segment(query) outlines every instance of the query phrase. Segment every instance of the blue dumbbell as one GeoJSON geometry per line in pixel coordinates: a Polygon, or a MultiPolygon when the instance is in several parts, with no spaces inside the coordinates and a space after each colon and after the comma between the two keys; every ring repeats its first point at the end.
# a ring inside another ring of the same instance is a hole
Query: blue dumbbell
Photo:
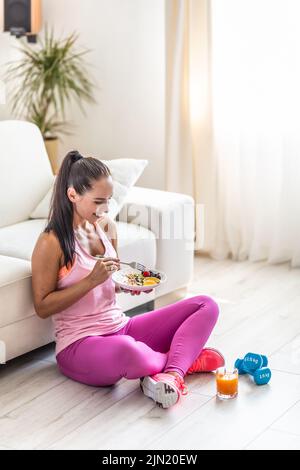
{"type": "Polygon", "coordinates": [[[268,360],[266,356],[253,353],[249,353],[245,355],[244,359],[237,359],[235,363],[235,367],[238,369],[240,375],[246,374],[250,372],[248,371],[255,372],[255,370],[257,370],[267,366],[268,364],[268,360]]]}
{"type": "Polygon", "coordinates": [[[268,360],[266,356],[253,353],[249,353],[245,355],[244,360],[236,359],[235,366],[238,370],[240,375],[247,374],[252,375],[256,384],[259,385],[263,385],[267,384],[270,380],[272,375],[270,369],[266,367],[268,364],[268,360]]]}
{"type": "Polygon", "coordinates": [[[254,380],[257,385],[264,385],[268,383],[270,381],[271,377],[272,374],[270,369],[266,367],[262,368],[261,368],[254,371],[249,371],[248,373],[253,376],[254,380]]]}

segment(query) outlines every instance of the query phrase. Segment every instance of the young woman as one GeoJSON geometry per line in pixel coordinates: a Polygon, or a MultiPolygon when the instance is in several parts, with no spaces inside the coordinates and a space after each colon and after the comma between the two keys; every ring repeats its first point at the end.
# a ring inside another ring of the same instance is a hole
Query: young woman
{"type": "Polygon", "coordinates": [[[32,257],[32,280],[34,304],[38,316],[45,319],[51,316],[54,323],[56,343],[56,360],[61,373],[74,380],[93,386],[111,386],[123,377],[130,379],[140,378],[140,385],[144,393],[165,409],[179,401],[180,395],[188,393],[183,376],[196,372],[211,371],[225,364],[223,356],[214,349],[204,347],[218,319],[218,306],[210,297],[199,295],[131,318],[124,313],[116,301],[116,293],[122,292],[115,285],[111,278],[112,273],[121,267],[117,252],[117,236],[114,223],[110,222],[110,237],[103,228],[103,223],[113,191],[112,177],[107,166],[96,158],[84,158],[75,150],[66,155],[56,179],[47,226],[37,241],[32,257]],[[98,254],[105,255],[103,259],[95,258],[98,254]]]}

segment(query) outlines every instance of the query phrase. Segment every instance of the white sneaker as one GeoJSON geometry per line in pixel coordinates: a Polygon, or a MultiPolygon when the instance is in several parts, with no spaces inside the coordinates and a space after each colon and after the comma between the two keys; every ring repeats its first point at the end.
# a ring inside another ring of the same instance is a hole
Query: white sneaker
{"type": "Polygon", "coordinates": [[[140,385],[141,389],[145,395],[154,400],[160,407],[164,408],[168,408],[173,405],[177,403],[180,398],[181,394],[185,395],[188,393],[187,388],[184,382],[184,379],[174,375],[165,373],[159,373],[154,375],[145,377],[140,380],[140,385]]]}

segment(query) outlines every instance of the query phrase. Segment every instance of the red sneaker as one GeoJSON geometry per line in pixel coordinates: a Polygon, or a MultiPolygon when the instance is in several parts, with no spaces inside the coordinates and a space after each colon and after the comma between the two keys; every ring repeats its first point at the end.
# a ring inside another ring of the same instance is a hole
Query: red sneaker
{"type": "Polygon", "coordinates": [[[210,372],[224,366],[225,362],[224,356],[220,352],[215,349],[211,348],[206,348],[202,350],[197,359],[196,359],[188,370],[186,374],[190,374],[202,372],[210,372]]]}
{"type": "Polygon", "coordinates": [[[153,399],[159,406],[163,408],[167,408],[177,403],[181,395],[186,395],[188,392],[187,388],[182,377],[171,375],[173,374],[161,373],[157,373],[157,374],[140,379],[140,385],[142,390],[145,395],[153,399]]]}

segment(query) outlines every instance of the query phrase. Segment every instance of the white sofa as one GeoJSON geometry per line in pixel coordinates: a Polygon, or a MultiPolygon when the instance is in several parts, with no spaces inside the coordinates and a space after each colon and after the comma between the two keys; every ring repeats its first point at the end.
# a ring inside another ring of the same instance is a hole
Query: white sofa
{"type": "MultiPolygon", "coordinates": [[[[52,322],[51,318],[43,320],[36,315],[32,301],[31,274],[31,255],[38,236],[45,227],[46,219],[30,219],[29,216],[48,191],[53,181],[51,168],[41,134],[34,125],[20,121],[1,121],[0,126],[0,147],[1,151],[0,190],[0,363],[4,363],[13,358],[54,341],[52,322]]],[[[118,301],[125,312],[187,285],[191,279],[193,271],[194,219],[193,214],[194,201],[190,196],[138,187],[133,187],[128,194],[125,204],[117,219],[119,255],[123,261],[138,261],[152,268],[156,267],[167,273],[168,281],[152,293],[133,296],[126,294],[118,294],[118,301]],[[171,223],[180,230],[173,238],[161,233],[161,220],[171,220],[176,211],[177,215],[171,223]],[[178,217],[178,209],[182,216],[184,208],[188,208],[189,217],[178,217]],[[180,235],[184,224],[184,236],[180,235]]]]}

